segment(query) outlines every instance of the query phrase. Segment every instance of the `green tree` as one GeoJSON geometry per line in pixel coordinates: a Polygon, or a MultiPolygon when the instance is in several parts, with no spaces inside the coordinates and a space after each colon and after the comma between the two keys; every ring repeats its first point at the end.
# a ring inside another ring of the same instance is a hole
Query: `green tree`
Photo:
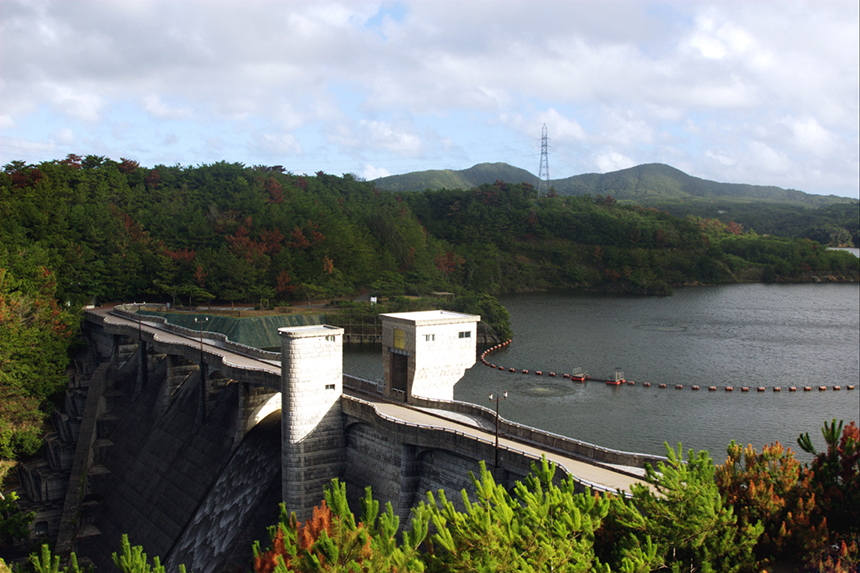
{"type": "Polygon", "coordinates": [[[5,545],[10,545],[18,540],[27,539],[30,533],[29,526],[35,516],[35,512],[24,513],[16,503],[19,498],[14,491],[5,495],[0,492],[0,546],[5,545]]]}
{"type": "Polygon", "coordinates": [[[632,498],[629,502],[620,496],[613,498],[613,517],[620,530],[615,531],[619,545],[627,551],[656,545],[658,561],[652,567],[664,566],[674,572],[693,571],[708,573],[729,573],[749,570],[756,565],[753,549],[764,528],[760,523],[750,524],[739,523],[732,507],[718,488],[714,479],[715,467],[707,452],[694,453],[690,449],[685,463],[680,443],[676,452],[666,444],[668,463],[659,462],[656,469],[646,464],[646,485],[636,483],[631,487],[632,498]]]}
{"type": "Polygon", "coordinates": [[[465,491],[461,492],[464,511],[458,510],[441,489],[437,497],[428,493],[429,501],[421,510],[429,510],[436,532],[431,535],[435,550],[427,556],[429,571],[566,571],[570,572],[609,571],[609,567],[600,563],[594,552],[594,535],[609,510],[609,500],[600,496],[575,493],[575,482],[569,476],[556,485],[553,481],[555,466],[543,459],[540,465],[534,464],[530,476],[515,485],[513,496],[497,484],[482,461],[480,479],[471,474],[477,498],[473,503],[465,491]]]}

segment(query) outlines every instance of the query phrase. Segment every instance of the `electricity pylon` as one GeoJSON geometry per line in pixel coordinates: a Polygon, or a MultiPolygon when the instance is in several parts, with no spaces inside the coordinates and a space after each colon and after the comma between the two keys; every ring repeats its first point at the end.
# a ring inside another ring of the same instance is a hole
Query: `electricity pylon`
{"type": "Polygon", "coordinates": [[[548,149],[548,144],[547,127],[544,123],[542,128],[541,149],[541,155],[539,173],[538,199],[543,194],[545,197],[549,191],[548,149]]]}

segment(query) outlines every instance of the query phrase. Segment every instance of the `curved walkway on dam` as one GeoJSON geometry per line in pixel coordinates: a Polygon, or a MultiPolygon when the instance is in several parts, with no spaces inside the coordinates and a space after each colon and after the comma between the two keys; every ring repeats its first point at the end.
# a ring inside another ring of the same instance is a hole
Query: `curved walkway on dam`
{"type": "MultiPolygon", "coordinates": [[[[281,361],[271,358],[262,358],[243,353],[238,345],[225,340],[212,339],[213,334],[203,331],[202,344],[199,334],[180,327],[171,326],[169,330],[159,320],[147,320],[147,314],[140,319],[114,313],[112,308],[104,307],[85,310],[111,330],[121,331],[124,336],[133,337],[139,329],[143,339],[162,345],[200,351],[201,347],[208,365],[218,361],[224,366],[225,373],[242,382],[260,384],[261,373],[267,380],[261,384],[271,388],[270,380],[281,380],[281,361]],[[242,376],[243,371],[251,375],[242,376]]],[[[371,404],[377,415],[394,422],[444,432],[453,432],[466,438],[495,444],[495,431],[486,427],[486,420],[461,414],[413,407],[344,386],[343,393],[350,399],[362,401],[371,404]]],[[[524,442],[500,434],[499,449],[521,453],[538,460],[544,455],[576,480],[595,489],[607,491],[629,491],[632,483],[644,483],[635,476],[645,474],[641,468],[618,466],[614,470],[612,465],[604,463],[599,465],[539,448],[524,442]]],[[[248,353],[278,356],[274,353],[267,353],[248,347],[248,353]]]]}
{"type": "MultiPolygon", "coordinates": [[[[643,469],[624,466],[615,471],[606,464],[600,466],[545,450],[499,435],[499,449],[522,453],[539,461],[543,455],[558,466],[561,471],[572,476],[578,481],[595,489],[605,491],[623,490],[629,492],[632,483],[645,483],[629,474],[645,474],[643,469]]],[[[494,430],[484,429],[484,420],[479,418],[467,420],[468,416],[462,416],[463,421],[459,422],[449,418],[450,413],[442,411],[434,412],[407,406],[346,388],[343,393],[352,398],[370,402],[379,415],[404,424],[411,424],[441,431],[454,432],[465,437],[491,444],[496,443],[494,430]]]]}

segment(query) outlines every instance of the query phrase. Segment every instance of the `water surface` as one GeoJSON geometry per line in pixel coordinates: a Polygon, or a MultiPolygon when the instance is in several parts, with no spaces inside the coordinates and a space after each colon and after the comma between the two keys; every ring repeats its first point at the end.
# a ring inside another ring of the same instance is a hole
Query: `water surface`
{"type": "MultiPolygon", "coordinates": [[[[493,355],[491,362],[508,367],[558,373],[554,378],[495,370],[476,364],[455,387],[455,399],[489,405],[488,393],[508,390],[509,398],[501,404],[502,415],[508,419],[611,448],[657,454],[665,453],[663,443],[683,443],[684,448],[707,449],[721,462],[731,439],[759,446],[776,441],[795,447],[796,436],[806,431],[821,445],[819,427],[828,419],[860,420],[860,390],[846,391],[846,384],[857,384],[860,377],[860,284],[761,285],[757,284],[677,289],[672,297],[637,297],[558,292],[505,296],[500,299],[510,313],[515,337],[512,346],[493,355]],[[619,367],[636,386],[609,386],[599,382],[573,383],[561,376],[579,367],[598,377],[611,377],[619,367]],[[814,386],[813,392],[788,393],[788,386],[814,386]],[[818,392],[817,385],[842,385],[842,391],[818,392]],[[739,392],[741,385],[753,388],[748,394],[739,392]],[[728,385],[737,388],[730,394],[721,389],[728,385]],[[754,391],[759,385],[768,389],[763,394],[754,391]],[[721,387],[717,392],[706,391],[710,385],[721,387]],[[674,390],[675,384],[684,384],[684,390],[674,390]]],[[[371,351],[345,348],[344,372],[375,380],[383,376],[378,346],[371,351]]]]}

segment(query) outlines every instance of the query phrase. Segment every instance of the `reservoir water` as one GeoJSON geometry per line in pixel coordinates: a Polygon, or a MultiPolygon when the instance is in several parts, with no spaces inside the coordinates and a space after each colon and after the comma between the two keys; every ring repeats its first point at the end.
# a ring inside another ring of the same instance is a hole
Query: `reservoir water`
{"type": "MultiPolygon", "coordinates": [[[[824,445],[819,429],[825,419],[860,420],[860,388],[849,392],[845,386],[860,381],[860,284],[763,285],[752,284],[677,289],[671,297],[636,297],[567,292],[534,293],[499,297],[509,312],[515,336],[512,345],[487,359],[499,365],[518,369],[515,374],[475,364],[455,387],[455,399],[489,406],[488,393],[508,390],[508,398],[500,404],[502,417],[605,447],[665,455],[664,443],[709,451],[717,463],[724,461],[726,445],[732,440],[758,447],[776,440],[797,450],[795,440],[800,433],[808,432],[820,449],[824,445]],[[636,385],[609,386],[598,382],[577,383],[561,377],[579,367],[596,377],[611,377],[617,367],[636,385]],[[519,373],[523,369],[544,371],[544,376],[519,373]],[[720,388],[715,393],[706,390],[711,384],[720,388]],[[813,392],[802,392],[802,386],[813,386],[813,392]],[[735,386],[732,393],[724,392],[723,386],[735,386]],[[750,393],[739,392],[741,386],[751,387],[750,393]],[[818,385],[828,385],[828,391],[819,392],[818,385]],[[788,386],[798,386],[798,392],[788,392],[788,386]],[[842,391],[832,391],[833,384],[842,386],[842,391]],[[554,379],[545,374],[551,371],[558,373],[554,379]]],[[[343,372],[374,380],[382,377],[380,346],[346,346],[343,372]]]]}

